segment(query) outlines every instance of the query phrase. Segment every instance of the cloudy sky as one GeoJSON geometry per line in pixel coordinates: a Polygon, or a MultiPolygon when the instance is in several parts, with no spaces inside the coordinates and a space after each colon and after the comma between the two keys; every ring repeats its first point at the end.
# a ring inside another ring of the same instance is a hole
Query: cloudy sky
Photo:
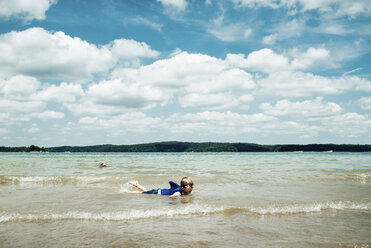
{"type": "Polygon", "coordinates": [[[32,144],[44,146],[110,144],[132,144],[173,140],[182,141],[251,142],[263,144],[312,143],[371,143],[371,0],[142,0],[1,0],[0,5],[0,146],[28,146],[32,144]]]}

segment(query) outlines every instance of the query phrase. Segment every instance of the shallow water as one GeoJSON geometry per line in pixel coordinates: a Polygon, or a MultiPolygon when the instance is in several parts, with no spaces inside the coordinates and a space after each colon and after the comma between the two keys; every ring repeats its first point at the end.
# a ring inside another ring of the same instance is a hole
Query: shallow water
{"type": "Polygon", "coordinates": [[[0,153],[0,247],[233,247],[371,247],[371,153],[39,153],[0,153]],[[190,176],[196,184],[192,195],[173,199],[165,196],[128,194],[124,192],[133,188],[127,182],[135,179],[148,188],[168,187],[167,180],[178,182],[184,176],[190,176]],[[97,167],[102,160],[111,166],[104,168],[97,167]]]}

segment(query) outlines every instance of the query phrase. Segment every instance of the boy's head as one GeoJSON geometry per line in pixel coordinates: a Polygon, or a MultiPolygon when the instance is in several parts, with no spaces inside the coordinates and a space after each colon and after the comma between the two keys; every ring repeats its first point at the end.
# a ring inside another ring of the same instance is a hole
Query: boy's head
{"type": "Polygon", "coordinates": [[[180,184],[182,192],[183,195],[187,195],[191,193],[193,188],[193,181],[189,178],[187,177],[183,177],[181,180],[180,184]]]}

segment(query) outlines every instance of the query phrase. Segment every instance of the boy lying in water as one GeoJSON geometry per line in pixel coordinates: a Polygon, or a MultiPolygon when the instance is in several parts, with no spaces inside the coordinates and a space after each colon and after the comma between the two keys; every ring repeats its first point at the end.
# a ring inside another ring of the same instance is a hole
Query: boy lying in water
{"type": "Polygon", "coordinates": [[[139,191],[131,191],[127,193],[136,193],[153,194],[166,195],[170,195],[170,197],[174,197],[182,195],[187,195],[191,194],[193,187],[193,182],[190,178],[186,177],[183,177],[179,185],[172,181],[169,181],[170,187],[170,189],[159,188],[157,189],[148,190],[144,187],[140,185],[137,181],[131,181],[128,183],[139,189],[139,191]]]}

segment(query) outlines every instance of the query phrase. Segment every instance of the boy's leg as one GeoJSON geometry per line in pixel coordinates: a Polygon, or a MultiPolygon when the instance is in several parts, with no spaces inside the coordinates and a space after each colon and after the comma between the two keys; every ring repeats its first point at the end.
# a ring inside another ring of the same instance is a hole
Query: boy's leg
{"type": "Polygon", "coordinates": [[[140,184],[136,181],[129,181],[129,185],[130,184],[135,187],[142,191],[142,192],[147,191],[148,191],[144,186],[138,185],[140,184]]]}
{"type": "Polygon", "coordinates": [[[140,191],[135,191],[125,190],[122,192],[132,194],[141,194],[144,192],[140,191]]]}

